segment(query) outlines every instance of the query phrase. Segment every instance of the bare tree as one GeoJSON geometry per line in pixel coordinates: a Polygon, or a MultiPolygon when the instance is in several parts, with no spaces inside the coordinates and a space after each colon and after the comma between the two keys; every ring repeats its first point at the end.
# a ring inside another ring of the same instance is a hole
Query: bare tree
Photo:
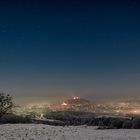
{"type": "Polygon", "coordinates": [[[12,98],[9,94],[1,93],[0,94],[0,117],[1,117],[6,114],[11,112],[14,105],[12,99],[12,98]]]}

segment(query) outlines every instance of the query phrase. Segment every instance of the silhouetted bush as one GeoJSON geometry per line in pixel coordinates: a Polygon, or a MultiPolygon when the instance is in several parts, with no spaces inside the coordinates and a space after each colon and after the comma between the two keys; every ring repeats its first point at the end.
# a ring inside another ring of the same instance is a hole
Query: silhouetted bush
{"type": "Polygon", "coordinates": [[[132,122],[132,128],[135,129],[140,129],[140,119],[134,119],[132,122]]]}
{"type": "Polygon", "coordinates": [[[99,118],[94,118],[90,119],[90,120],[88,124],[90,126],[98,126],[100,121],[102,120],[99,118]]]}
{"type": "Polygon", "coordinates": [[[110,117],[105,117],[107,118],[104,118],[103,122],[104,126],[110,126],[111,124],[112,119],[113,120],[115,120],[110,117]]]}
{"type": "Polygon", "coordinates": [[[0,118],[4,115],[8,113],[11,113],[12,111],[13,106],[14,106],[12,99],[12,98],[9,94],[1,93],[0,94],[0,118]]]}
{"type": "Polygon", "coordinates": [[[131,129],[132,127],[132,121],[131,120],[128,120],[124,121],[122,128],[125,129],[131,129]]]}
{"type": "Polygon", "coordinates": [[[94,117],[94,115],[95,114],[86,112],[72,111],[59,111],[57,112],[52,112],[48,113],[45,115],[44,116],[45,118],[50,119],[58,120],[62,121],[67,125],[84,125],[89,123],[91,119],[95,118],[94,117]]]}
{"type": "Polygon", "coordinates": [[[87,125],[92,126],[94,126],[95,122],[95,118],[91,118],[93,119],[90,119],[87,125]]]}
{"type": "Polygon", "coordinates": [[[136,129],[140,129],[140,118],[136,118],[136,117],[132,120],[130,115],[129,117],[131,118],[119,117],[107,117],[109,116],[101,117],[95,117],[95,114],[93,113],[70,111],[59,111],[57,112],[51,112],[45,115],[46,118],[48,119],[52,119],[61,121],[65,123],[65,125],[84,125],[93,126],[97,126],[102,129],[121,129],[121,128],[125,129],[129,129],[133,128],[136,129]]]}
{"type": "Polygon", "coordinates": [[[115,119],[111,121],[110,128],[114,129],[118,129],[122,128],[123,122],[125,120],[123,120],[119,118],[117,119],[115,119]]]}
{"type": "Polygon", "coordinates": [[[88,125],[89,124],[91,119],[94,119],[94,117],[90,118],[82,118],[81,121],[81,125],[88,125]]]}
{"type": "Polygon", "coordinates": [[[98,124],[98,129],[104,129],[105,127],[103,123],[103,121],[100,121],[98,124]]]}
{"type": "Polygon", "coordinates": [[[25,116],[24,118],[24,116],[20,116],[12,114],[7,114],[9,115],[5,115],[0,118],[0,122],[1,124],[10,123],[31,123],[32,122],[30,117],[29,116],[25,116]]]}

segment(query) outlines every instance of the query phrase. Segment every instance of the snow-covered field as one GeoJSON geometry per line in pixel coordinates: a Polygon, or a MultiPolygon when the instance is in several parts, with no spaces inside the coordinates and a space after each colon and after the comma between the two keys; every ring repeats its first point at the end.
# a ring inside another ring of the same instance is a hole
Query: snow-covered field
{"type": "Polygon", "coordinates": [[[0,125],[0,140],[140,140],[140,130],[100,130],[96,130],[95,127],[77,126],[66,127],[56,126],[51,126],[40,124],[8,124],[6,125],[0,125]]]}

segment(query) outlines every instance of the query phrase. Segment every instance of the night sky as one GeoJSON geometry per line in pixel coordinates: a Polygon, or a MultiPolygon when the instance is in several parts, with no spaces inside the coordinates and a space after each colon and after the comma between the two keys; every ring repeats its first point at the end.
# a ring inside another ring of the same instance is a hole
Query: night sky
{"type": "Polygon", "coordinates": [[[0,90],[12,94],[15,100],[16,101],[22,103],[38,101],[46,101],[51,102],[55,100],[76,95],[95,100],[100,99],[115,99],[135,97],[140,97],[140,2],[133,0],[98,0],[94,1],[82,0],[64,0],[51,1],[43,0],[2,0],[0,3],[0,90]]]}

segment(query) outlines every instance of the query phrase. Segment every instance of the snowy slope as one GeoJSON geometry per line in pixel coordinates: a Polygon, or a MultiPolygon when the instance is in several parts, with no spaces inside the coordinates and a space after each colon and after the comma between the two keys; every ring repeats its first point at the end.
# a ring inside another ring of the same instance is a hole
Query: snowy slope
{"type": "Polygon", "coordinates": [[[140,140],[140,130],[101,130],[97,130],[93,127],[79,126],[64,127],[56,126],[58,127],[39,124],[8,124],[6,125],[0,125],[0,140],[140,140]]]}

